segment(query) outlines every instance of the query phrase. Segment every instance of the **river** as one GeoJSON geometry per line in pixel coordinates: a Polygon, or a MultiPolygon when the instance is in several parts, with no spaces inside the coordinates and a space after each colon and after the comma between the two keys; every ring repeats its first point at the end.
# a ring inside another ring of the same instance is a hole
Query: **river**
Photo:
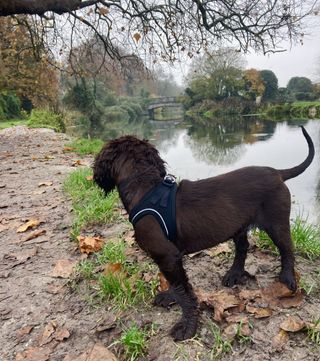
{"type": "Polygon", "coordinates": [[[186,178],[194,180],[201,178],[210,177],[230,171],[244,166],[255,165],[269,166],[280,169],[293,167],[303,161],[307,155],[308,149],[307,144],[298,125],[303,124],[313,139],[316,149],[315,159],[309,168],[299,176],[286,182],[292,194],[292,216],[299,215],[310,222],[320,224],[320,158],[319,154],[320,142],[320,120],[307,120],[274,122],[246,117],[237,117],[239,118],[218,119],[214,121],[182,122],[167,121],[163,122],[143,120],[123,124],[117,123],[110,124],[107,129],[97,132],[96,136],[105,140],[127,134],[134,134],[140,137],[148,138],[158,149],[161,156],[168,164],[168,172],[173,174],[179,179],[186,178]]]}

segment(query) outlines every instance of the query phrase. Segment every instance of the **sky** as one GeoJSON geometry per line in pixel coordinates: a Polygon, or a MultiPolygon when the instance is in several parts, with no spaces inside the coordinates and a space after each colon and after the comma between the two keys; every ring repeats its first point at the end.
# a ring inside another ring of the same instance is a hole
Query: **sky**
{"type": "MultiPolygon", "coordinates": [[[[287,50],[285,52],[269,54],[264,56],[260,54],[246,54],[245,58],[247,62],[246,68],[254,68],[260,70],[267,69],[273,71],[278,79],[279,87],[286,87],[291,77],[298,76],[310,78],[314,82],[320,82],[320,17],[314,25],[307,28],[308,35],[304,36],[303,44],[290,45],[290,42],[284,43],[282,47],[287,50]]],[[[182,85],[184,80],[188,73],[188,66],[185,64],[177,64],[169,70],[180,85],[182,85]]]]}

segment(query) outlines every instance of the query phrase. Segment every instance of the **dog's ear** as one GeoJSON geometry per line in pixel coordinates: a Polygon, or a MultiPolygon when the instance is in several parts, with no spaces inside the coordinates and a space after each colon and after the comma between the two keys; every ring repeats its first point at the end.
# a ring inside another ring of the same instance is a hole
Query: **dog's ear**
{"type": "Polygon", "coordinates": [[[114,158],[114,154],[108,146],[105,146],[100,152],[95,159],[93,169],[93,179],[105,192],[107,194],[113,189],[115,188],[115,183],[112,172],[114,158]]]}

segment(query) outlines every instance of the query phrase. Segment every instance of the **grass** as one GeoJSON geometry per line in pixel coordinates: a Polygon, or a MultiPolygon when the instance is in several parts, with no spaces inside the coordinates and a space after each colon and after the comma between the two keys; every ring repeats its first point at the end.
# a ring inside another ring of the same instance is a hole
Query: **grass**
{"type": "Polygon", "coordinates": [[[320,346],[320,318],[313,322],[312,327],[310,324],[307,328],[307,335],[310,340],[316,344],[320,346]]]}
{"type": "Polygon", "coordinates": [[[70,174],[65,181],[63,187],[65,192],[71,197],[74,216],[74,220],[71,235],[74,240],[79,235],[82,228],[90,224],[99,223],[105,223],[109,222],[117,217],[114,211],[114,208],[118,202],[119,199],[116,191],[110,192],[106,198],[105,193],[88,177],[92,176],[92,170],[88,168],[81,168],[70,174]]]}
{"type": "Polygon", "coordinates": [[[71,148],[70,150],[80,155],[94,155],[98,153],[101,149],[104,143],[102,140],[98,139],[77,139],[69,143],[65,146],[71,148]]]}
{"type": "Polygon", "coordinates": [[[221,356],[222,354],[231,352],[232,350],[232,346],[231,342],[223,339],[219,326],[212,322],[210,322],[209,327],[210,330],[214,339],[211,349],[210,354],[210,359],[215,359],[221,356]]]}
{"type": "MultiPolygon", "coordinates": [[[[95,280],[94,286],[96,294],[101,302],[108,302],[114,309],[123,310],[135,305],[142,303],[147,303],[155,293],[157,282],[156,278],[147,283],[142,278],[143,270],[148,269],[149,264],[134,262],[130,262],[125,256],[126,245],[123,239],[115,242],[107,242],[100,251],[93,255],[92,259],[80,261],[76,269],[76,278],[88,281],[95,280]],[[96,269],[101,269],[101,266],[105,266],[106,271],[102,274],[97,274],[96,269]]],[[[152,263],[149,267],[153,267],[154,274],[156,274],[155,267],[152,263]]]]}
{"type": "Polygon", "coordinates": [[[9,128],[15,126],[21,125],[25,125],[27,124],[27,120],[15,119],[11,119],[13,120],[1,121],[0,122],[0,130],[2,129],[9,128]]]}
{"type": "MultiPolygon", "coordinates": [[[[309,223],[301,217],[299,216],[291,223],[291,235],[295,248],[295,252],[306,258],[310,260],[314,260],[320,257],[320,227],[309,223]]],[[[258,230],[254,233],[257,237],[257,246],[262,249],[266,249],[271,250],[274,254],[279,254],[278,250],[265,231],[258,230]]]]}

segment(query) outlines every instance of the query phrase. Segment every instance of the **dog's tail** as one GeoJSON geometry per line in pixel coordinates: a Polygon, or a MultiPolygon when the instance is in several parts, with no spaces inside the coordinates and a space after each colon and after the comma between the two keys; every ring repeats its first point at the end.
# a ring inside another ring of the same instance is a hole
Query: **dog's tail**
{"type": "Polygon", "coordinates": [[[300,164],[299,165],[289,169],[278,170],[284,182],[285,181],[295,177],[304,172],[306,168],[310,165],[314,157],[315,153],[314,145],[312,140],[311,138],[303,126],[301,126],[302,131],[305,138],[308,144],[309,152],[307,158],[300,164]]]}

